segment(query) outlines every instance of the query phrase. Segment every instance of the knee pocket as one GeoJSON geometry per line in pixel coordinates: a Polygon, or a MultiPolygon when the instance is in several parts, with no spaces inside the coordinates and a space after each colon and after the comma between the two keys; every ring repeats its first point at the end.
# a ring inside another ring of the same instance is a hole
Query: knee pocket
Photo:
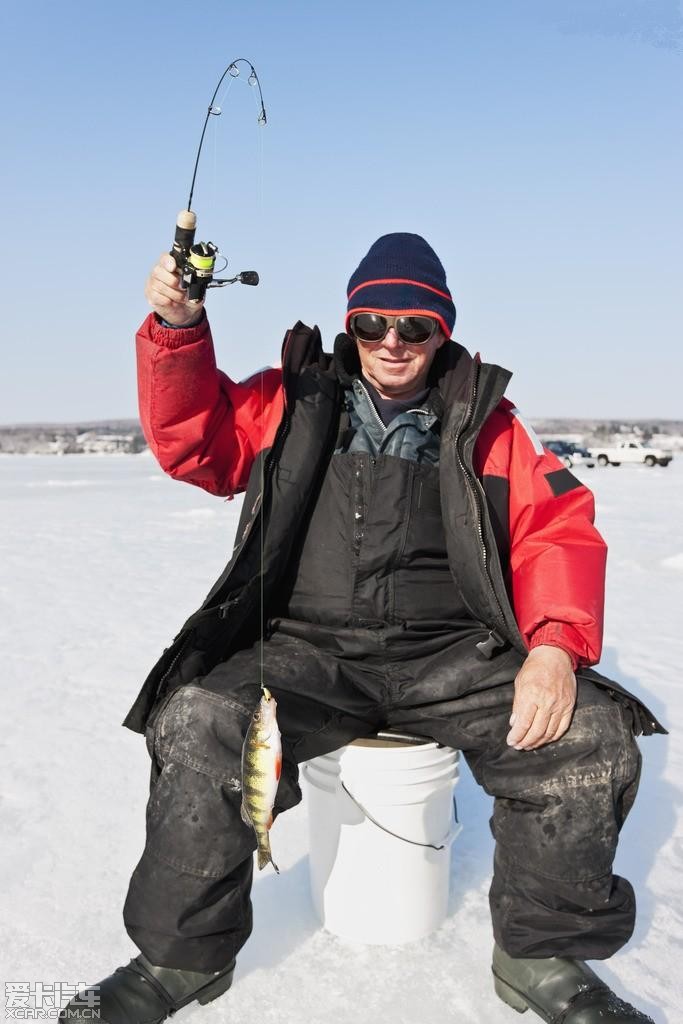
{"type": "Polygon", "coordinates": [[[559,741],[530,752],[507,750],[485,768],[487,789],[497,798],[492,821],[493,832],[506,854],[528,869],[547,878],[582,880],[597,879],[610,871],[621,825],[633,802],[639,776],[640,754],[627,719],[620,706],[616,704],[578,707],[570,730],[559,741]]]}
{"type": "Polygon", "coordinates": [[[612,781],[632,782],[637,776],[640,762],[640,754],[624,709],[616,703],[608,705],[583,706],[576,709],[570,728],[560,739],[532,751],[516,751],[503,741],[489,757],[485,755],[482,767],[483,783],[492,795],[514,799],[528,797],[532,800],[541,795],[589,786],[611,785],[612,781]]]}
{"type": "Polygon", "coordinates": [[[241,788],[241,749],[253,709],[249,709],[231,697],[214,693],[192,683],[175,691],[157,719],[152,738],[154,755],[161,767],[171,762],[181,764],[232,788],[241,788]]]}
{"type": "MultiPolygon", "coordinates": [[[[246,702],[252,695],[248,692],[243,703],[231,696],[215,693],[195,684],[189,684],[175,691],[159,715],[148,743],[154,758],[161,769],[170,764],[181,765],[209,778],[238,794],[242,791],[241,760],[243,743],[253,712],[260,698],[260,687],[256,684],[253,689],[253,704],[247,708],[246,702]]],[[[295,806],[301,799],[296,762],[290,754],[287,742],[283,737],[283,766],[274,807],[274,814],[295,806]]]]}

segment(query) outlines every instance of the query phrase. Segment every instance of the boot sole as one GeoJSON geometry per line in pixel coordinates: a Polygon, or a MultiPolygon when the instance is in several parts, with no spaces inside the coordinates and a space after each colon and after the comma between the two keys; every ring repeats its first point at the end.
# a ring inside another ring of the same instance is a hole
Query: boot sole
{"type": "MultiPolygon", "coordinates": [[[[181,1000],[176,1001],[171,1008],[165,1010],[162,1015],[154,1018],[148,1017],[147,1024],[160,1024],[179,1010],[194,1002],[206,1005],[225,993],[231,986],[233,979],[234,972],[233,968],[181,1000]]],[[[63,1008],[58,1019],[59,1022],[80,1022],[87,1019],[78,1015],[82,1007],[74,1006],[70,1003],[63,1008]]],[[[100,1024],[107,1024],[106,1018],[99,1017],[100,1024]]],[[[93,1012],[89,1009],[88,1021],[90,1022],[94,1019],[89,1015],[93,1012]]]]}
{"type": "Polygon", "coordinates": [[[504,980],[493,971],[494,979],[494,989],[499,998],[516,1011],[522,1013],[531,1008],[546,1024],[552,1020],[543,1009],[504,980]]]}
{"type": "Polygon", "coordinates": [[[233,970],[223,975],[191,996],[187,1002],[196,1001],[203,1005],[211,1002],[226,992],[230,987],[232,983],[234,972],[234,967],[233,970]]]}
{"type": "Polygon", "coordinates": [[[496,993],[502,1001],[518,1012],[522,1013],[529,1009],[529,1004],[525,998],[518,992],[494,973],[494,988],[496,993]]]}

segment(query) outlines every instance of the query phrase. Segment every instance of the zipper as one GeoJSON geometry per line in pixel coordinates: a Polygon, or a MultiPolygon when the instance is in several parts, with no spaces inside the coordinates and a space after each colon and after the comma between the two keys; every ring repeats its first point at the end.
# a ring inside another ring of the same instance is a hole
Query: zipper
{"type": "MultiPolygon", "coordinates": [[[[355,382],[366,397],[371,410],[372,415],[382,431],[382,442],[380,442],[380,448],[386,436],[389,426],[384,424],[368,392],[363,383],[359,378],[355,382]]],[[[422,408],[411,408],[403,411],[402,415],[406,413],[418,413],[426,415],[432,414],[431,410],[422,408]]]]}
{"type": "Polygon", "coordinates": [[[361,460],[359,459],[354,469],[353,533],[354,544],[353,547],[353,552],[356,557],[360,555],[360,550],[364,532],[365,518],[364,514],[363,495],[363,473],[361,460]]]}
{"type": "Polygon", "coordinates": [[[175,667],[189,642],[191,631],[189,631],[176,653],[170,664],[157,684],[155,702],[175,667]]]}
{"type": "Polygon", "coordinates": [[[357,379],[354,383],[361,389],[368,402],[372,415],[382,431],[383,438],[386,433],[387,428],[383,422],[373,403],[367,390],[361,380],[357,379]]]}
{"type": "Polygon", "coordinates": [[[475,371],[468,406],[460,426],[454,437],[455,450],[459,465],[462,471],[474,501],[476,516],[476,526],[485,577],[487,581],[496,606],[500,614],[502,623],[506,624],[506,617],[491,577],[489,569],[489,558],[483,531],[483,508],[482,504],[483,492],[480,483],[467,467],[461,452],[460,443],[463,436],[470,424],[473,415],[477,397],[480,369],[480,363],[475,363],[475,371]]]}

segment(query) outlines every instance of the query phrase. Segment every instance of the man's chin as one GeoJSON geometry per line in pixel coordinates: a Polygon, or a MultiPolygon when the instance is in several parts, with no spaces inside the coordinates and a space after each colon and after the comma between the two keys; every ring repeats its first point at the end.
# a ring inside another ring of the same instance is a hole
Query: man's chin
{"type": "Polygon", "coordinates": [[[415,392],[415,387],[410,380],[403,380],[397,376],[383,376],[374,382],[378,391],[386,397],[391,398],[399,398],[406,394],[410,395],[415,392]]]}
{"type": "Polygon", "coordinates": [[[407,385],[412,383],[413,374],[411,374],[405,364],[393,366],[383,366],[381,370],[378,374],[378,379],[388,384],[395,383],[401,383],[407,385]]]}
{"type": "Polygon", "coordinates": [[[412,361],[410,360],[380,360],[381,368],[392,371],[395,370],[404,370],[411,365],[412,361]]]}

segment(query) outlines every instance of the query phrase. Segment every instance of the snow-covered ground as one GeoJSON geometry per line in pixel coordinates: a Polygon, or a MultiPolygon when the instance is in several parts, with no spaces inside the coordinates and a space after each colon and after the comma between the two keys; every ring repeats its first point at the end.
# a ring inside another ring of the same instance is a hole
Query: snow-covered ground
{"type": "MultiPolygon", "coordinates": [[[[199,604],[230,552],[239,507],[167,479],[149,456],[94,457],[0,457],[0,619],[3,641],[2,732],[2,975],[0,982],[94,983],[136,953],[122,926],[121,909],[129,876],[143,846],[148,760],[143,740],[119,725],[152,663],[189,612],[199,604]]],[[[306,805],[280,816],[272,834],[282,876],[264,870],[254,885],[255,931],[240,957],[233,990],[209,1007],[188,1007],[177,1020],[279,1024],[386,1022],[393,1024],[512,1024],[519,1017],[495,998],[489,976],[491,936],[487,902],[492,846],[487,824],[491,804],[465,769],[457,793],[463,831],[453,848],[451,913],[443,929],[426,939],[403,947],[348,946],[319,928],[308,898],[306,805]]],[[[641,740],[645,761],[640,797],[624,830],[616,868],[634,882],[639,900],[637,932],[626,950],[598,969],[609,983],[663,1024],[682,1020],[683,868],[683,680],[683,458],[666,469],[637,467],[582,471],[597,497],[598,523],[610,546],[604,670],[644,697],[672,734],[641,740]]]]}

